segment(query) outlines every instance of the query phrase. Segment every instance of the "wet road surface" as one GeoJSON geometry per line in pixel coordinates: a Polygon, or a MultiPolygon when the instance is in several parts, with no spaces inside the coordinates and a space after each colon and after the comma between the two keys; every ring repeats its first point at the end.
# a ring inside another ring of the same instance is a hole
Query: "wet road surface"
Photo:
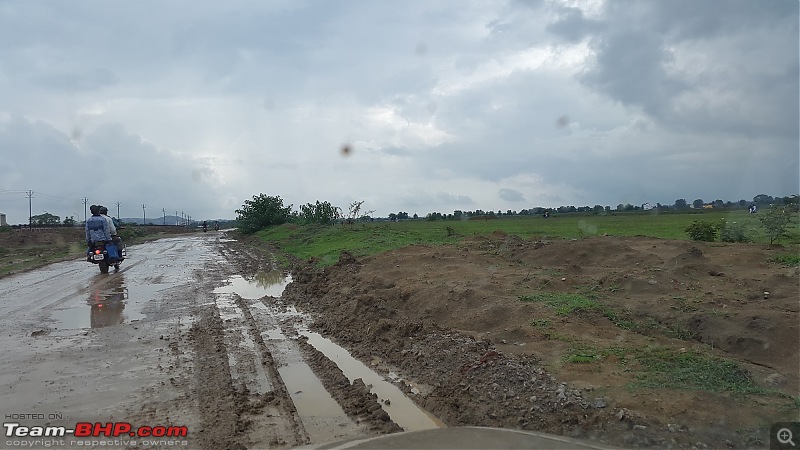
{"type": "MultiPolygon", "coordinates": [[[[97,266],[80,260],[59,263],[0,280],[0,411],[6,423],[18,423],[22,426],[63,426],[70,429],[79,421],[97,422],[128,421],[134,426],[187,426],[188,436],[179,440],[179,448],[214,448],[232,441],[250,448],[284,447],[368,436],[367,427],[350,417],[330,395],[305,361],[296,341],[300,335],[339,366],[350,381],[362,377],[381,398],[392,398],[386,413],[406,430],[433,428],[443,425],[409,401],[402,393],[326,338],[307,331],[306,318],[292,307],[278,307],[272,302],[292,278],[267,266],[248,278],[236,273],[222,232],[167,238],[130,247],[119,272],[100,274],[97,266]]],[[[84,447],[87,439],[112,441],[113,437],[78,438],[71,436],[49,438],[16,435],[0,441],[0,448],[19,448],[84,447]]]]}

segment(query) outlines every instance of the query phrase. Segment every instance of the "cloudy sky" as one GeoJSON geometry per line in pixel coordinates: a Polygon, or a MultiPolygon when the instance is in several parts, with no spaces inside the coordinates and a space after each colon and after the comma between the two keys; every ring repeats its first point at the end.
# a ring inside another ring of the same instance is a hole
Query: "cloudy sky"
{"type": "Polygon", "coordinates": [[[466,210],[518,210],[538,206],[673,203],[676,199],[749,200],[759,193],[784,196],[798,192],[800,173],[798,142],[798,2],[794,0],[704,0],[374,1],[234,0],[54,1],[0,0],[0,209],[11,223],[27,223],[29,189],[33,213],[83,217],[84,202],[120,206],[123,217],[142,217],[142,203],[149,218],[182,211],[197,219],[232,218],[245,200],[260,193],[279,196],[294,206],[323,199],[343,208],[359,199],[379,217],[400,211],[420,214],[466,210]]]}

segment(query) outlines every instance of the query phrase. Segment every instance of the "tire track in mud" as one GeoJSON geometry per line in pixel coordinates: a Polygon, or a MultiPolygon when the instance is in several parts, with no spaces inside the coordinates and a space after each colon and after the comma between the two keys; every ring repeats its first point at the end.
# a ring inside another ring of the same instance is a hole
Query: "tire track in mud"
{"type": "Polygon", "coordinates": [[[245,319],[248,330],[255,344],[255,353],[262,366],[266,368],[269,377],[272,384],[272,392],[281,410],[287,415],[286,418],[295,439],[294,445],[309,444],[310,440],[294,403],[279,372],[275,361],[265,342],[253,316],[246,302],[239,296],[235,294],[235,304],[239,308],[245,319]]]}
{"type": "MultiPolygon", "coordinates": [[[[250,448],[298,446],[307,443],[302,425],[293,413],[293,405],[285,389],[275,388],[281,384],[272,380],[273,390],[265,393],[253,392],[245,386],[237,387],[231,375],[231,367],[228,354],[233,350],[226,344],[226,327],[216,307],[208,307],[192,328],[190,335],[194,346],[196,366],[195,395],[200,413],[202,428],[198,434],[199,446],[204,449],[236,450],[250,448]]],[[[268,366],[267,360],[262,360],[261,365],[268,366]]]]}

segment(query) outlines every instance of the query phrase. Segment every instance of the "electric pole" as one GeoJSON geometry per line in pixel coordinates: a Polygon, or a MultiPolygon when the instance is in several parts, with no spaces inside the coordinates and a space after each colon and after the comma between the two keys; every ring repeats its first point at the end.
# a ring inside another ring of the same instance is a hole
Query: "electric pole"
{"type": "Polygon", "coordinates": [[[33,228],[32,227],[32,201],[31,201],[33,193],[30,189],[27,194],[29,199],[29,229],[33,228]]]}
{"type": "Polygon", "coordinates": [[[83,200],[84,206],[84,224],[87,220],[87,210],[88,198],[85,197],[83,200]]]}
{"type": "Polygon", "coordinates": [[[166,212],[165,208],[162,208],[163,218],[163,225],[166,225],[166,220],[165,216],[166,212]]]}
{"type": "Polygon", "coordinates": [[[118,214],[117,215],[117,220],[118,218],[121,222],[120,207],[120,202],[116,202],[117,210],[118,214]]]}
{"type": "Polygon", "coordinates": [[[146,217],[145,204],[142,204],[143,212],[143,225],[146,225],[146,217]]]}
{"type": "Polygon", "coordinates": [[[176,209],[175,214],[176,222],[176,226],[178,226],[179,225],[178,220],[178,212],[176,209]]]}

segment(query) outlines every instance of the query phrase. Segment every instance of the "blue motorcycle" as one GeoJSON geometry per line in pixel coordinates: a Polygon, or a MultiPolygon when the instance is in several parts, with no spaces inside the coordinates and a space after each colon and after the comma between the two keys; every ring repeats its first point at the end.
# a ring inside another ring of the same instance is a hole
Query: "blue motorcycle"
{"type": "Polygon", "coordinates": [[[101,241],[96,241],[91,244],[87,251],[87,261],[94,264],[98,264],[101,273],[105,274],[109,273],[109,269],[112,265],[118,272],[120,263],[125,259],[125,249],[123,248],[121,252],[113,242],[101,241]]]}

